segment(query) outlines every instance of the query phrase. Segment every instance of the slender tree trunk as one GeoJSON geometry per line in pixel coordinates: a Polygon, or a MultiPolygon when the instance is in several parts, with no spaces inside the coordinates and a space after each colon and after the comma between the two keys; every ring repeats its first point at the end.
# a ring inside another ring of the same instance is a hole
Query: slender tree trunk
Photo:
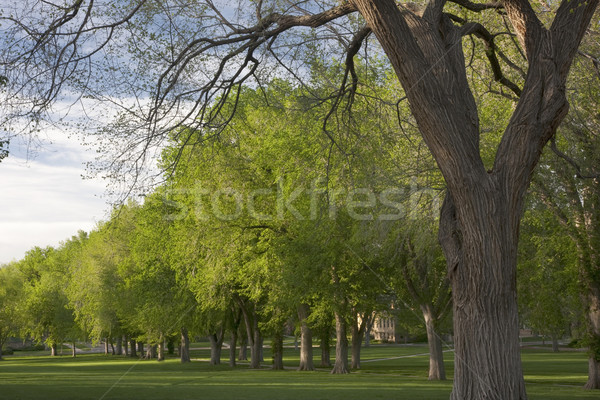
{"type": "Polygon", "coordinates": [[[210,365],[219,365],[221,362],[221,356],[222,346],[224,338],[224,330],[221,328],[218,332],[210,334],[208,337],[211,345],[211,354],[210,365]]]}
{"type": "Polygon", "coordinates": [[[333,374],[346,374],[350,372],[348,366],[348,349],[347,328],[347,324],[345,318],[338,312],[335,313],[336,325],[336,357],[334,366],[331,372],[333,374]]]}
{"type": "Polygon", "coordinates": [[[552,341],[552,348],[553,352],[559,352],[559,349],[558,336],[556,333],[552,333],[551,337],[552,341]]]}
{"type": "Polygon", "coordinates": [[[146,359],[148,359],[149,360],[157,357],[156,352],[157,354],[157,345],[155,344],[149,344],[147,347],[146,355],[146,359]]]}
{"type": "Polygon", "coordinates": [[[251,361],[250,368],[259,369],[261,365],[262,343],[262,338],[258,326],[256,318],[255,319],[255,325],[253,329],[253,335],[251,345],[251,361]]]}
{"type": "Polygon", "coordinates": [[[362,336],[359,332],[358,328],[354,323],[352,326],[352,335],[351,342],[352,346],[351,361],[351,369],[360,369],[360,354],[362,342],[362,336]]]}
{"type": "Polygon", "coordinates": [[[283,335],[281,332],[277,332],[274,337],[272,343],[272,352],[273,362],[272,369],[277,370],[284,370],[283,359],[283,335]]]}
{"type": "Polygon", "coordinates": [[[231,367],[235,367],[236,365],[236,359],[237,337],[237,329],[233,329],[231,333],[230,343],[229,354],[229,366],[231,367]]]}
{"type": "Polygon", "coordinates": [[[360,369],[360,356],[362,343],[364,334],[368,321],[370,317],[370,313],[364,313],[361,318],[359,323],[359,315],[355,312],[353,317],[352,330],[352,344],[351,367],[353,369],[360,369]]]}
{"type": "Polygon", "coordinates": [[[181,330],[181,334],[180,355],[180,362],[182,363],[186,363],[191,361],[190,354],[190,342],[187,328],[182,326],[181,330]]]}
{"type": "Polygon", "coordinates": [[[124,353],[122,354],[126,357],[130,356],[129,355],[129,341],[127,336],[124,336],[123,339],[123,347],[124,353]]]}
{"type": "Polygon", "coordinates": [[[57,345],[54,341],[51,345],[51,356],[56,356],[58,355],[57,346],[57,345]]]}
{"type": "Polygon", "coordinates": [[[588,364],[588,379],[584,387],[586,389],[600,389],[600,285],[592,283],[589,297],[588,322],[590,329],[591,343],[588,364]]]}
{"type": "Polygon", "coordinates": [[[130,349],[131,347],[130,357],[134,358],[137,357],[137,344],[135,339],[130,339],[130,349]]]}
{"type": "Polygon", "coordinates": [[[264,337],[260,333],[259,340],[258,350],[259,356],[259,360],[261,363],[264,362],[264,337]]]}
{"type": "Polygon", "coordinates": [[[298,370],[303,371],[314,371],[312,340],[312,332],[306,321],[310,312],[308,304],[301,304],[298,308],[298,314],[300,321],[301,340],[300,351],[300,362],[298,370]]]}
{"type": "Polygon", "coordinates": [[[72,346],[72,357],[75,358],[76,356],[76,344],[74,340],[71,344],[72,346]]]}
{"type": "Polygon", "coordinates": [[[113,344],[112,340],[111,338],[110,344],[111,350],[111,354],[114,356],[116,353],[114,343],[113,344]]]}
{"type": "Polygon", "coordinates": [[[164,336],[161,335],[158,347],[157,361],[164,361],[165,359],[165,340],[164,336]]]}
{"type": "Polygon", "coordinates": [[[331,367],[330,350],[330,342],[331,332],[329,328],[323,328],[320,332],[320,340],[321,360],[320,367],[331,367]]]}
{"type": "Polygon", "coordinates": [[[240,341],[241,339],[240,346],[238,356],[238,360],[241,361],[246,361],[247,359],[247,335],[242,335],[240,341]]]}
{"type": "Polygon", "coordinates": [[[443,356],[443,349],[441,340],[437,332],[435,323],[436,319],[431,305],[429,304],[421,305],[421,308],[425,321],[429,351],[429,371],[428,380],[445,380],[446,378],[443,356]]]}
{"type": "Polygon", "coordinates": [[[122,355],[123,353],[122,336],[118,336],[116,340],[116,355],[122,355]]]}
{"type": "Polygon", "coordinates": [[[366,328],[365,326],[364,345],[366,347],[370,347],[370,336],[372,328],[374,318],[372,314],[367,321],[366,328]]]}
{"type": "Polygon", "coordinates": [[[109,339],[107,338],[105,339],[104,348],[104,354],[107,355],[109,354],[109,339]]]}
{"type": "Polygon", "coordinates": [[[138,349],[138,353],[140,353],[140,357],[144,357],[145,352],[144,349],[144,343],[142,342],[138,342],[137,345],[138,349]]]}

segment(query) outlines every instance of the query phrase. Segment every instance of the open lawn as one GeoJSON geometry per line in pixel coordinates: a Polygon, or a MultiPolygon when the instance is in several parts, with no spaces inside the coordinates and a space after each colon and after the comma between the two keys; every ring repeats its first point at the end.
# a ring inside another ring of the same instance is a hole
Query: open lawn
{"type": "MultiPolygon", "coordinates": [[[[0,364],[0,399],[88,399],[92,400],[125,399],[339,399],[347,400],[384,399],[448,399],[452,382],[431,382],[427,381],[427,347],[422,345],[403,346],[375,345],[363,350],[363,362],[361,370],[348,375],[331,375],[325,368],[314,372],[299,372],[292,369],[284,371],[250,370],[243,364],[231,369],[226,364],[212,368],[204,359],[208,358],[209,350],[199,349],[193,351],[193,357],[198,361],[182,365],[173,357],[163,362],[134,360],[122,357],[95,354],[81,355],[74,359],[67,356],[52,358],[47,356],[7,357],[0,364]]],[[[526,349],[522,356],[529,398],[534,400],[571,399],[599,399],[600,393],[581,390],[586,380],[587,366],[586,354],[579,352],[552,353],[544,349],[526,349]]],[[[298,366],[299,354],[292,348],[285,350],[285,364],[290,367],[298,366]]],[[[452,376],[452,352],[445,353],[448,376],[452,376]]],[[[223,362],[227,357],[227,349],[223,349],[223,362]]],[[[318,360],[319,349],[315,348],[315,356],[318,360]]],[[[267,348],[266,361],[269,356],[267,348]]]]}

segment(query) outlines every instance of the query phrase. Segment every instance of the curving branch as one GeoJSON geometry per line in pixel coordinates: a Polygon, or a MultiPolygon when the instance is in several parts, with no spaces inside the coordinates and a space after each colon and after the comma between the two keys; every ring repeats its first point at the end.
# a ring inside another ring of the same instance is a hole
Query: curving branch
{"type": "MultiPolygon", "coordinates": [[[[463,35],[474,35],[480,39],[482,39],[485,44],[485,54],[488,59],[494,76],[494,80],[505,86],[513,92],[517,97],[521,96],[522,90],[513,82],[504,75],[501,68],[497,55],[497,53],[502,53],[497,47],[494,42],[494,37],[482,24],[471,22],[463,25],[461,32],[463,35]]],[[[502,54],[503,59],[507,57],[502,54]]]]}
{"type": "Polygon", "coordinates": [[[456,4],[468,10],[476,12],[480,12],[486,10],[491,10],[489,9],[498,10],[504,8],[502,2],[498,2],[476,3],[469,0],[448,0],[448,1],[456,4]]]}
{"type": "Polygon", "coordinates": [[[600,178],[600,173],[592,174],[584,174],[580,165],[574,159],[563,152],[557,147],[555,136],[553,136],[550,141],[550,147],[553,152],[559,157],[565,161],[575,169],[576,173],[576,177],[583,179],[596,179],[600,178]]]}

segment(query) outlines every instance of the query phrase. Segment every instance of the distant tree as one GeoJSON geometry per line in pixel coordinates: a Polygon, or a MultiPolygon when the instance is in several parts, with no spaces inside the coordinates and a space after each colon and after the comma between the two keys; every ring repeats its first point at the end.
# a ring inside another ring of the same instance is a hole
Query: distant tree
{"type": "Polygon", "coordinates": [[[22,322],[22,318],[19,301],[23,295],[23,277],[15,262],[0,266],[0,361],[2,358],[2,349],[8,339],[14,336],[18,336],[20,332],[22,322]]]}

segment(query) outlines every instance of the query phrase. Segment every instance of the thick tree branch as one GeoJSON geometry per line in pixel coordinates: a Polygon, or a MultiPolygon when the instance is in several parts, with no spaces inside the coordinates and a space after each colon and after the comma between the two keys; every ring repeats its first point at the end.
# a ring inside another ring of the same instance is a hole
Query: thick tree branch
{"type": "Polygon", "coordinates": [[[573,59],[578,49],[579,45],[594,14],[600,0],[562,0],[550,29],[551,39],[555,48],[556,60],[561,75],[566,77],[573,59]]]}
{"type": "Polygon", "coordinates": [[[469,0],[447,0],[471,11],[478,12],[491,9],[499,9],[503,8],[503,4],[500,2],[476,3],[469,0]]]}
{"type": "Polygon", "coordinates": [[[541,43],[543,33],[545,29],[530,4],[527,0],[504,0],[503,5],[514,28],[521,44],[525,50],[527,58],[530,62],[537,52],[541,43]]]}

